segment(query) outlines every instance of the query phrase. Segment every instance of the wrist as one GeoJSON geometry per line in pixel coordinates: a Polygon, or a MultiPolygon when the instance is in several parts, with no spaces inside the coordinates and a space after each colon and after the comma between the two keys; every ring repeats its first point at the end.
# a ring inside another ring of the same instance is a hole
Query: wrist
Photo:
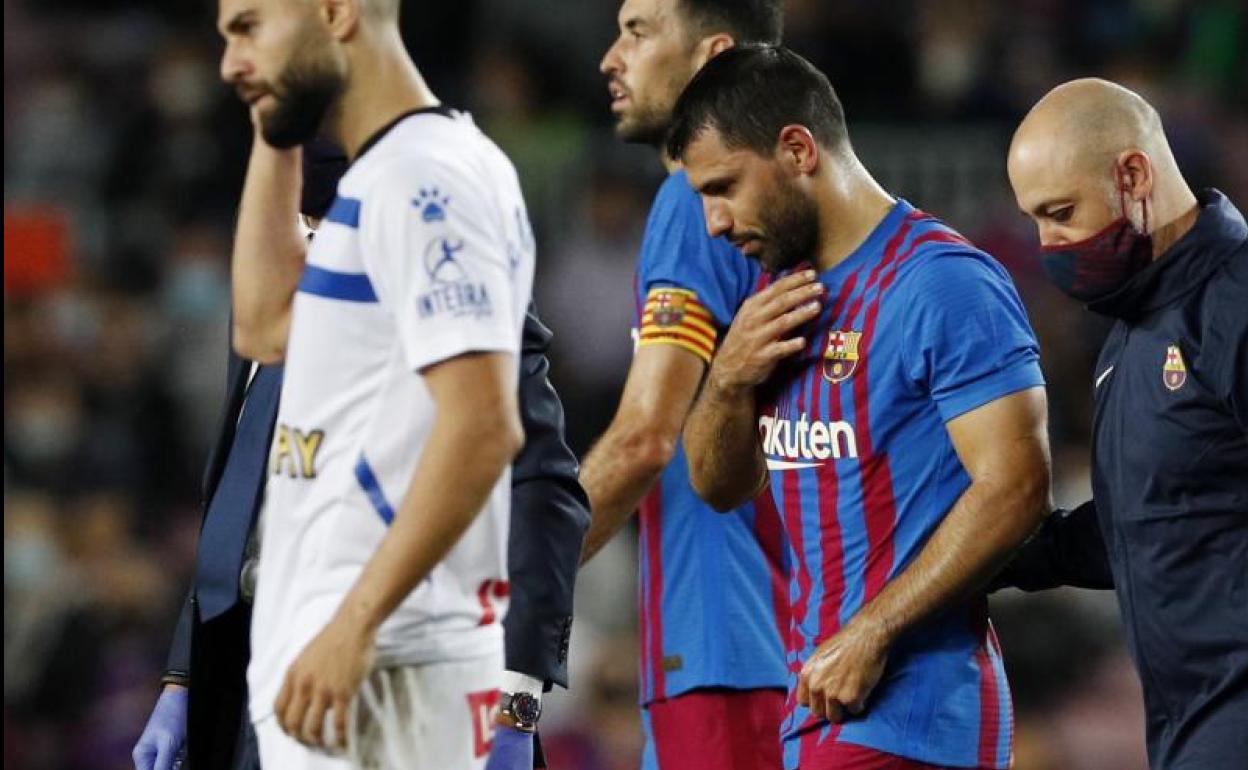
{"type": "Polygon", "coordinates": [[[896,624],[890,622],[878,612],[872,610],[868,605],[851,620],[851,624],[855,626],[859,632],[865,635],[874,642],[875,646],[884,649],[891,648],[900,630],[896,624]]]}
{"type": "Polygon", "coordinates": [[[496,718],[498,724],[525,732],[535,732],[542,711],[541,696],[542,687],[541,682],[525,675],[512,672],[505,672],[499,700],[499,707],[496,718]]]}
{"type": "Polygon", "coordinates": [[[736,380],[728,373],[724,372],[722,367],[712,364],[707,379],[707,391],[711,398],[718,401],[731,403],[740,401],[748,397],[752,390],[752,386],[736,380]]]}
{"type": "Polygon", "coordinates": [[[504,670],[499,690],[504,693],[512,693],[523,692],[531,694],[540,702],[544,687],[543,681],[529,675],[509,670],[504,670]]]}
{"type": "Polygon", "coordinates": [[[359,635],[370,643],[375,637],[377,630],[385,618],[380,614],[375,603],[357,598],[353,592],[346,597],[335,616],[335,621],[355,630],[359,635]]]}
{"type": "Polygon", "coordinates": [[[189,689],[176,685],[166,685],[159,694],[156,703],[156,710],[166,713],[181,711],[184,716],[189,704],[189,689]]]}
{"type": "Polygon", "coordinates": [[[501,709],[496,712],[494,721],[497,726],[508,728],[515,731],[525,733],[532,733],[536,731],[535,727],[531,728],[522,727],[518,721],[509,713],[503,712],[501,709]]]}
{"type": "Polygon", "coordinates": [[[293,168],[301,170],[302,158],[302,149],[298,145],[288,148],[275,147],[264,138],[262,128],[257,120],[254,127],[252,150],[253,156],[261,156],[256,160],[264,160],[287,169],[293,168]]]}

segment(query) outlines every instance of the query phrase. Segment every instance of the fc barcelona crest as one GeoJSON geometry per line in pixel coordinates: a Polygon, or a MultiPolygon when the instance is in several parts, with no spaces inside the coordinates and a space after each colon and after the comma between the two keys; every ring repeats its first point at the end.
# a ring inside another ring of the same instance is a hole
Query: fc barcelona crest
{"type": "Polygon", "coordinates": [[[1163,372],[1163,382],[1169,390],[1174,391],[1182,387],[1186,381],[1187,373],[1185,364],[1178,344],[1168,346],[1163,372]]]}
{"type": "Polygon", "coordinates": [[[656,325],[663,327],[678,325],[683,319],[686,311],[686,304],[688,300],[688,295],[674,291],[660,291],[653,299],[653,319],[656,325]]]}
{"type": "Polygon", "coordinates": [[[860,359],[859,348],[862,333],[855,331],[833,331],[829,333],[827,347],[824,353],[822,369],[824,378],[834,384],[838,384],[846,380],[853,375],[860,359]]]}

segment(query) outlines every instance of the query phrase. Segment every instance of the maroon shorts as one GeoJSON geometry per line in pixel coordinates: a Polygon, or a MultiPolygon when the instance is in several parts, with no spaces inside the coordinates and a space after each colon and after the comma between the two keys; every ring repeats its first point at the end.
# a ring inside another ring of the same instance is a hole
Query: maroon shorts
{"type": "Polygon", "coordinates": [[[783,766],[779,735],[785,698],[782,690],[734,690],[717,688],[696,690],[649,705],[641,714],[645,737],[642,770],[781,770],[783,766]]]}
{"type": "Polygon", "coordinates": [[[799,758],[798,770],[950,770],[946,767],[926,763],[890,754],[874,749],[850,743],[828,741],[809,749],[803,746],[799,758]]]}

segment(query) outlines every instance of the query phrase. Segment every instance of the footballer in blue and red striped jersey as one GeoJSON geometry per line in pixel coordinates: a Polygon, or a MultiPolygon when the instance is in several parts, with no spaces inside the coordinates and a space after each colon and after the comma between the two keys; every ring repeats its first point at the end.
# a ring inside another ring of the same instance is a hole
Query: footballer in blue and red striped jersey
{"type": "Polygon", "coordinates": [[[743,303],[723,340],[700,398],[684,427],[692,477],[699,491],[720,507],[750,497],[754,479],[765,479],[782,518],[790,564],[789,693],[782,733],[784,766],[790,770],[895,770],[940,767],[1008,768],[1012,762],[1013,725],[1010,694],[981,584],[1048,514],[1048,466],[1043,383],[1036,341],[1014,287],[1002,267],[947,226],[884,191],[853,153],[840,102],[825,75],[787,48],[738,46],[712,59],[691,81],[674,109],[667,147],[702,198],[709,235],[726,236],[780,278],[743,303]]]}
{"type": "MultiPolygon", "coordinates": [[[[760,507],[749,503],[726,515],[715,512],[691,489],[684,449],[680,446],[640,510],[641,699],[643,706],[704,687],[742,689],[785,688],[782,631],[786,626],[787,599],[779,521],[764,494],[760,507]]],[[[710,363],[721,330],[727,327],[740,303],[760,285],[761,270],[723,239],[708,239],[700,201],[682,171],[675,171],[663,183],[648,218],[637,271],[637,346],[667,344],[679,346],[710,363]]]]}
{"type": "MultiPolygon", "coordinates": [[[[648,219],[635,283],[637,351],[614,419],[583,464],[581,478],[595,511],[584,549],[590,556],[636,509],[640,525],[641,702],[644,737],[643,770],[779,770],[782,761],[779,740],[786,676],[782,638],[787,630],[786,570],[780,520],[767,498],[719,515],[694,494],[680,433],[723,331],[746,298],[759,286],[760,269],[724,240],[709,238],[700,202],[683,172],[668,164],[669,175],[658,194],[648,219]]],[[[618,35],[601,60],[619,138],[656,147],[662,143],[671,110],[687,80],[711,57],[735,43],[779,41],[783,17],[783,0],[620,0],[618,35]]]]}
{"type": "MultiPolygon", "coordinates": [[[[819,276],[830,298],[809,331],[807,351],[778,374],[770,399],[760,397],[759,435],[770,472],[770,489],[783,518],[793,569],[790,591],[795,606],[787,660],[795,676],[817,645],[831,636],[911,561],[971,482],[946,432],[945,422],[1006,395],[1042,384],[1037,345],[1020,302],[1005,269],[940,222],[900,201],[851,256],[819,276]]],[[[999,649],[982,596],[951,608],[911,632],[891,653],[889,664],[864,717],[836,725],[815,718],[790,695],[783,732],[787,767],[815,767],[820,743],[840,740],[935,764],[962,767],[1006,768],[1010,766],[1013,724],[1010,697],[999,649]]]]}

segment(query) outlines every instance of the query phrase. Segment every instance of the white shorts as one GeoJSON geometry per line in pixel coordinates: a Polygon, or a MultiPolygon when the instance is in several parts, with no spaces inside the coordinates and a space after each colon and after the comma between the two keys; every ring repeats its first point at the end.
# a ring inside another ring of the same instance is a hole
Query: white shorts
{"type": "Polygon", "coordinates": [[[255,724],[262,767],[295,770],[483,770],[491,748],[503,666],[501,654],[467,660],[378,669],[368,676],[351,706],[347,752],[331,754],[304,746],[283,732],[275,716],[269,715],[255,724]]]}

